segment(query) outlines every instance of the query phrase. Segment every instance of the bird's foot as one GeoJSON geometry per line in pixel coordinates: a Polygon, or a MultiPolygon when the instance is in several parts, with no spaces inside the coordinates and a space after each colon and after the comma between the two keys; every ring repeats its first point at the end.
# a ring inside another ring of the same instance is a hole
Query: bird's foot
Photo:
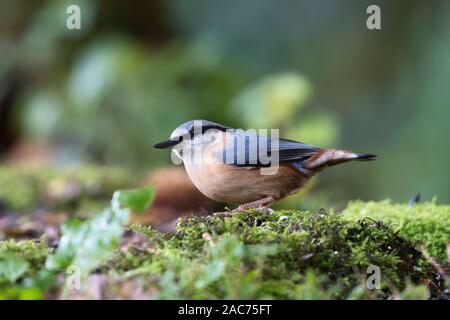
{"type": "Polygon", "coordinates": [[[274,197],[269,196],[256,201],[255,201],[239,205],[237,208],[231,211],[219,212],[213,214],[213,216],[222,217],[228,217],[235,213],[237,213],[249,210],[249,209],[253,209],[258,210],[265,213],[271,213],[275,211],[269,207],[267,207],[275,201],[274,197]]]}
{"type": "Polygon", "coordinates": [[[260,207],[262,208],[257,208],[257,210],[265,213],[270,214],[274,212],[274,210],[272,208],[268,207],[260,207]]]}
{"type": "Polygon", "coordinates": [[[254,209],[265,213],[273,213],[274,211],[273,209],[267,206],[251,207],[243,206],[239,206],[239,207],[233,210],[232,212],[241,212],[246,211],[250,209],[254,209]]]}
{"type": "Polygon", "coordinates": [[[238,212],[243,211],[245,211],[249,209],[253,209],[260,210],[264,212],[268,212],[269,213],[274,211],[268,207],[269,205],[273,203],[276,199],[271,196],[269,196],[259,200],[239,205],[237,209],[233,210],[238,212]]]}
{"type": "Polygon", "coordinates": [[[217,217],[224,218],[229,217],[233,214],[234,210],[233,211],[229,211],[217,212],[213,213],[212,216],[217,217]]]}
{"type": "Polygon", "coordinates": [[[211,215],[215,217],[226,218],[231,217],[232,215],[237,213],[244,212],[250,209],[253,209],[269,214],[273,213],[275,211],[271,208],[266,206],[267,207],[256,207],[252,208],[244,207],[239,206],[239,207],[231,211],[216,212],[211,215]]]}

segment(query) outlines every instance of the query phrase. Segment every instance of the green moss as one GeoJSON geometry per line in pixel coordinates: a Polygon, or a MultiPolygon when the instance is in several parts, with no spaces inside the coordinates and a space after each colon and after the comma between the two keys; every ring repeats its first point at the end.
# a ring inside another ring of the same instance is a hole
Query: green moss
{"type": "Polygon", "coordinates": [[[419,203],[411,207],[403,204],[393,204],[388,200],[380,202],[368,202],[356,201],[349,204],[342,214],[347,218],[356,220],[368,217],[374,219],[381,220],[391,225],[394,232],[398,232],[401,236],[412,241],[418,245],[423,244],[430,255],[443,264],[447,261],[446,245],[450,242],[450,205],[438,205],[434,202],[419,203]]]}
{"type": "Polygon", "coordinates": [[[39,241],[21,241],[17,242],[12,240],[4,241],[0,241],[0,300],[5,299],[39,299],[43,298],[44,291],[48,290],[51,283],[47,278],[46,274],[41,272],[47,256],[52,250],[46,246],[46,239],[44,238],[39,241]]]}
{"type": "MultiPolygon", "coordinates": [[[[443,284],[435,270],[416,248],[386,224],[367,218],[355,221],[340,214],[327,213],[323,209],[316,213],[294,210],[278,211],[270,214],[253,210],[246,212],[233,214],[229,216],[187,217],[180,220],[175,234],[164,234],[145,226],[133,225],[129,229],[150,239],[145,245],[116,250],[112,260],[95,270],[121,281],[136,280],[156,299],[215,299],[219,298],[236,299],[260,299],[265,298],[288,299],[318,299],[417,298],[436,297],[442,294],[443,284]],[[369,290],[366,284],[367,268],[372,265],[379,266],[381,271],[381,289],[369,290]],[[430,291],[421,284],[430,282],[430,291]]],[[[0,262],[7,262],[10,271],[1,275],[0,298],[41,298],[56,287],[45,271],[44,265],[51,252],[42,242],[26,241],[21,242],[5,241],[0,243],[0,262]]]]}
{"type": "MultiPolygon", "coordinates": [[[[155,246],[152,252],[140,253],[140,266],[124,273],[125,277],[151,277],[150,288],[157,291],[157,298],[185,298],[189,299],[216,298],[256,299],[265,298],[310,299],[387,297],[392,295],[392,288],[400,291],[406,288],[407,280],[419,285],[426,278],[438,287],[442,286],[435,271],[421,254],[411,243],[399,236],[388,226],[380,222],[367,219],[359,221],[350,221],[337,214],[329,214],[322,210],[317,213],[297,211],[280,211],[269,214],[253,210],[248,212],[234,214],[229,217],[212,216],[206,217],[188,217],[180,220],[177,227],[178,232],[172,236],[163,235],[148,228],[134,227],[134,230],[149,237],[155,246]],[[382,289],[372,291],[365,289],[366,270],[371,265],[380,266],[382,289]]],[[[129,256],[121,261],[123,269],[128,258],[135,267],[136,257],[129,256]]]]}
{"type": "Polygon", "coordinates": [[[24,262],[33,267],[28,270],[31,274],[35,270],[39,270],[44,263],[47,256],[53,249],[47,247],[45,238],[40,239],[39,241],[29,240],[19,241],[17,242],[13,240],[0,241],[0,261],[5,260],[4,256],[14,256],[24,262]]]}

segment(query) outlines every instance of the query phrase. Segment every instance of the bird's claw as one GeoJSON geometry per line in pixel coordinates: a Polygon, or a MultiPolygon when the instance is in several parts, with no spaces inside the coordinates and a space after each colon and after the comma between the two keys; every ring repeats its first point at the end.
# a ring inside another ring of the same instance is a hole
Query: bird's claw
{"type": "Polygon", "coordinates": [[[263,207],[256,209],[258,210],[265,213],[270,214],[274,212],[274,210],[272,208],[268,207],[263,207]]]}
{"type": "Polygon", "coordinates": [[[274,211],[273,209],[267,206],[253,207],[254,208],[244,207],[239,206],[239,207],[233,210],[232,212],[242,212],[250,209],[254,209],[258,211],[260,211],[266,213],[273,213],[274,211]]]}
{"type": "Polygon", "coordinates": [[[217,217],[224,218],[229,217],[231,216],[233,212],[227,211],[223,211],[225,212],[216,212],[212,214],[212,216],[217,217]]]}
{"type": "Polygon", "coordinates": [[[248,208],[240,206],[235,209],[231,211],[216,212],[211,215],[215,217],[226,218],[232,216],[233,214],[246,211],[250,209],[254,209],[268,214],[275,212],[274,211],[272,208],[268,207],[264,207],[248,208]]]}

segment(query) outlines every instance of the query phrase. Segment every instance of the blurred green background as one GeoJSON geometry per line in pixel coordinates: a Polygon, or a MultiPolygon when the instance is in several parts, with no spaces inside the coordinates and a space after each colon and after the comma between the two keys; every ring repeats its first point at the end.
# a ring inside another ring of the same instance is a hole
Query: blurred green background
{"type": "Polygon", "coordinates": [[[295,199],[285,205],[305,204],[338,207],[351,199],[378,200],[387,198],[404,202],[420,191],[427,201],[436,195],[439,202],[450,202],[450,154],[448,150],[450,133],[450,2],[417,0],[381,1],[301,1],[297,0],[203,1],[162,0],[152,1],[32,1],[0,0],[0,156],[6,161],[27,153],[24,148],[49,155],[49,166],[66,166],[85,162],[121,167],[132,172],[157,168],[171,163],[169,154],[152,148],[152,144],[168,137],[172,129],[186,120],[202,118],[241,128],[281,128],[283,136],[317,145],[379,154],[378,162],[352,163],[325,171],[313,183],[305,200],[295,199]],[[371,4],[379,4],[382,14],[382,30],[366,29],[366,7],[371,4]],[[66,7],[77,3],[81,8],[82,30],[67,30],[66,25],[66,7]]]}

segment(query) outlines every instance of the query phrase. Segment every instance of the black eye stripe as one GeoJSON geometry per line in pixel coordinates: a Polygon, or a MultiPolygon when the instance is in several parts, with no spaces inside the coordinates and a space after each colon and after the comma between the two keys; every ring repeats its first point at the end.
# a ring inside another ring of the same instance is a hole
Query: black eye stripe
{"type": "MultiPolygon", "coordinates": [[[[209,125],[207,126],[202,126],[201,134],[203,134],[207,131],[212,129],[216,129],[221,131],[225,131],[227,129],[219,126],[209,125]]],[[[189,131],[191,137],[194,137],[195,135],[195,133],[197,133],[194,127],[195,126],[192,126],[189,131]]],[[[198,133],[200,133],[199,131],[198,133]]]]}

